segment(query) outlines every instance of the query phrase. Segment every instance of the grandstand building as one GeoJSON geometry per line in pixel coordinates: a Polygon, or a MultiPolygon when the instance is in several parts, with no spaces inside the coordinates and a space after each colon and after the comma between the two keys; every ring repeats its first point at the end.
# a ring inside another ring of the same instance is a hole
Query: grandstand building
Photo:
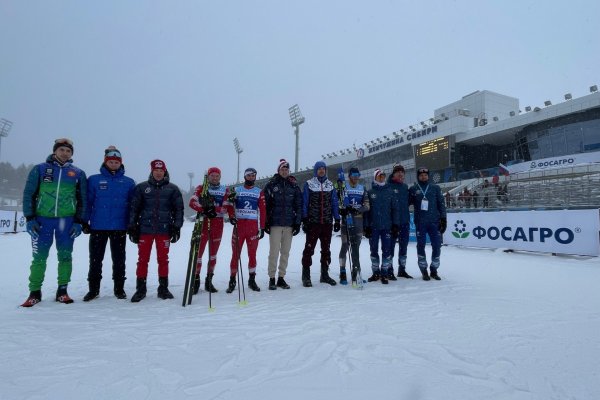
{"type": "MultiPolygon", "coordinates": [[[[518,173],[527,173],[546,169],[596,163],[600,163],[600,96],[596,86],[591,86],[589,95],[574,99],[570,94],[565,95],[565,101],[554,105],[547,100],[542,107],[521,106],[518,99],[486,90],[473,92],[452,103],[434,110],[433,117],[352,148],[343,149],[321,156],[328,166],[330,179],[335,180],[340,167],[347,173],[350,166],[357,166],[361,171],[364,182],[370,187],[373,169],[380,168],[389,173],[396,162],[402,164],[406,170],[406,181],[409,185],[416,180],[416,168],[422,166],[429,167],[431,179],[448,190],[475,180],[473,188],[486,178],[518,173]]],[[[301,183],[312,176],[312,168],[294,174],[301,183]]]]}

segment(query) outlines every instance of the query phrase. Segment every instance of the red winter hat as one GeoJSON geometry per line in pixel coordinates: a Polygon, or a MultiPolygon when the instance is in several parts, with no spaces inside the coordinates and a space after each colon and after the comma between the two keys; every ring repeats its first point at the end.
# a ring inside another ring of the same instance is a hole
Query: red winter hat
{"type": "Polygon", "coordinates": [[[289,170],[289,163],[284,159],[280,159],[279,164],[277,169],[277,173],[283,167],[287,167],[289,170]]]}
{"type": "Polygon", "coordinates": [[[157,160],[153,160],[150,164],[152,170],[156,169],[160,169],[166,171],[167,171],[166,165],[163,160],[155,159],[157,160]]]}
{"type": "Polygon", "coordinates": [[[221,175],[221,170],[219,168],[215,167],[212,167],[208,169],[207,174],[210,175],[212,173],[216,173],[220,175],[221,175]]]}

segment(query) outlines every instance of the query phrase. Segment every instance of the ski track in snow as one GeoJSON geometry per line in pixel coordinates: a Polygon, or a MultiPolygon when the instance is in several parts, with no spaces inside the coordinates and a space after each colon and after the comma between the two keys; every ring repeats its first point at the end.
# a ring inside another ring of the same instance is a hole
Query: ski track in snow
{"type": "MultiPolygon", "coordinates": [[[[51,251],[43,291],[44,300],[30,310],[17,307],[26,298],[30,245],[27,234],[0,236],[4,275],[0,297],[0,350],[5,360],[1,368],[0,399],[197,399],[291,399],[322,398],[364,399],[367,395],[383,399],[600,399],[599,368],[600,296],[596,287],[600,273],[599,259],[443,247],[440,283],[400,279],[387,285],[368,283],[362,291],[339,285],[332,287],[318,282],[318,265],[312,267],[313,289],[301,288],[299,264],[305,237],[300,233],[294,240],[286,279],[293,289],[268,291],[266,272],[268,240],[259,244],[257,281],[262,290],[259,294],[246,289],[247,305],[238,305],[238,293],[225,294],[229,271],[231,227],[226,227],[215,274],[215,285],[220,291],[212,297],[214,311],[208,310],[208,294],[202,291],[187,308],[180,307],[192,224],[185,224],[181,241],[171,248],[170,288],[176,299],[168,302],[156,298],[156,265],[154,259],[149,267],[148,297],[138,304],[113,298],[110,263],[105,264],[100,298],[88,303],[80,301],[87,290],[87,236],[80,237],[75,243],[74,270],[69,292],[76,302],[70,306],[53,302],[56,285],[56,253],[51,251]]],[[[129,297],[134,293],[136,249],[129,243],[126,290],[129,297]]],[[[340,239],[336,235],[332,242],[331,276],[337,278],[340,239]]],[[[365,239],[360,247],[364,279],[370,275],[368,245],[365,239]]],[[[410,244],[408,272],[417,278],[416,249],[410,244]]],[[[243,248],[244,274],[247,282],[246,259],[243,248]]],[[[312,260],[318,263],[318,250],[312,260]]]]}

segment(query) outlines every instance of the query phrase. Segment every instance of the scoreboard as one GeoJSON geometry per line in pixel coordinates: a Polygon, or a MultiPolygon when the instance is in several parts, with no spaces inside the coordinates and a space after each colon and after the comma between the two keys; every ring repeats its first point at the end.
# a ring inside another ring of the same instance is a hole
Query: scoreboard
{"type": "Polygon", "coordinates": [[[445,136],[428,141],[414,146],[416,169],[423,166],[433,170],[442,170],[451,166],[451,145],[449,136],[445,136]]]}

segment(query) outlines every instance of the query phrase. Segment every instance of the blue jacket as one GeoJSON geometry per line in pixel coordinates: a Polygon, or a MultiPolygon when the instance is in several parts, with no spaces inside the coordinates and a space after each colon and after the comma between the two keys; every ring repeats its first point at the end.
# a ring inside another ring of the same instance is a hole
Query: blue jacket
{"type": "Polygon", "coordinates": [[[302,205],[302,194],[294,176],[289,176],[285,179],[278,174],[275,174],[272,179],[268,182],[263,190],[266,202],[267,221],[267,225],[272,226],[288,226],[299,225],[301,221],[302,205]]]}
{"type": "Polygon", "coordinates": [[[129,213],[131,201],[135,186],[134,180],[124,175],[125,171],[123,166],[113,174],[103,165],[100,167],[100,174],[93,175],[88,178],[88,220],[92,230],[126,230],[129,222],[129,213]]]}
{"type": "Polygon", "coordinates": [[[423,185],[418,182],[416,182],[409,190],[410,203],[414,205],[414,219],[415,225],[439,224],[441,218],[446,218],[446,211],[444,199],[440,188],[438,185],[430,183],[423,185]],[[428,210],[422,210],[421,207],[422,201],[425,196],[428,201],[428,210]]]}
{"type": "Polygon", "coordinates": [[[400,217],[399,202],[395,198],[393,190],[390,185],[379,186],[374,183],[372,187],[368,192],[368,196],[370,208],[369,211],[364,213],[364,227],[369,227],[378,230],[390,230],[393,224],[399,225],[400,221],[400,217]]]}
{"type": "Polygon", "coordinates": [[[409,192],[407,184],[394,182],[392,179],[392,175],[390,175],[387,181],[391,188],[394,193],[394,197],[395,197],[399,204],[400,224],[410,224],[409,198],[409,192]]]}

